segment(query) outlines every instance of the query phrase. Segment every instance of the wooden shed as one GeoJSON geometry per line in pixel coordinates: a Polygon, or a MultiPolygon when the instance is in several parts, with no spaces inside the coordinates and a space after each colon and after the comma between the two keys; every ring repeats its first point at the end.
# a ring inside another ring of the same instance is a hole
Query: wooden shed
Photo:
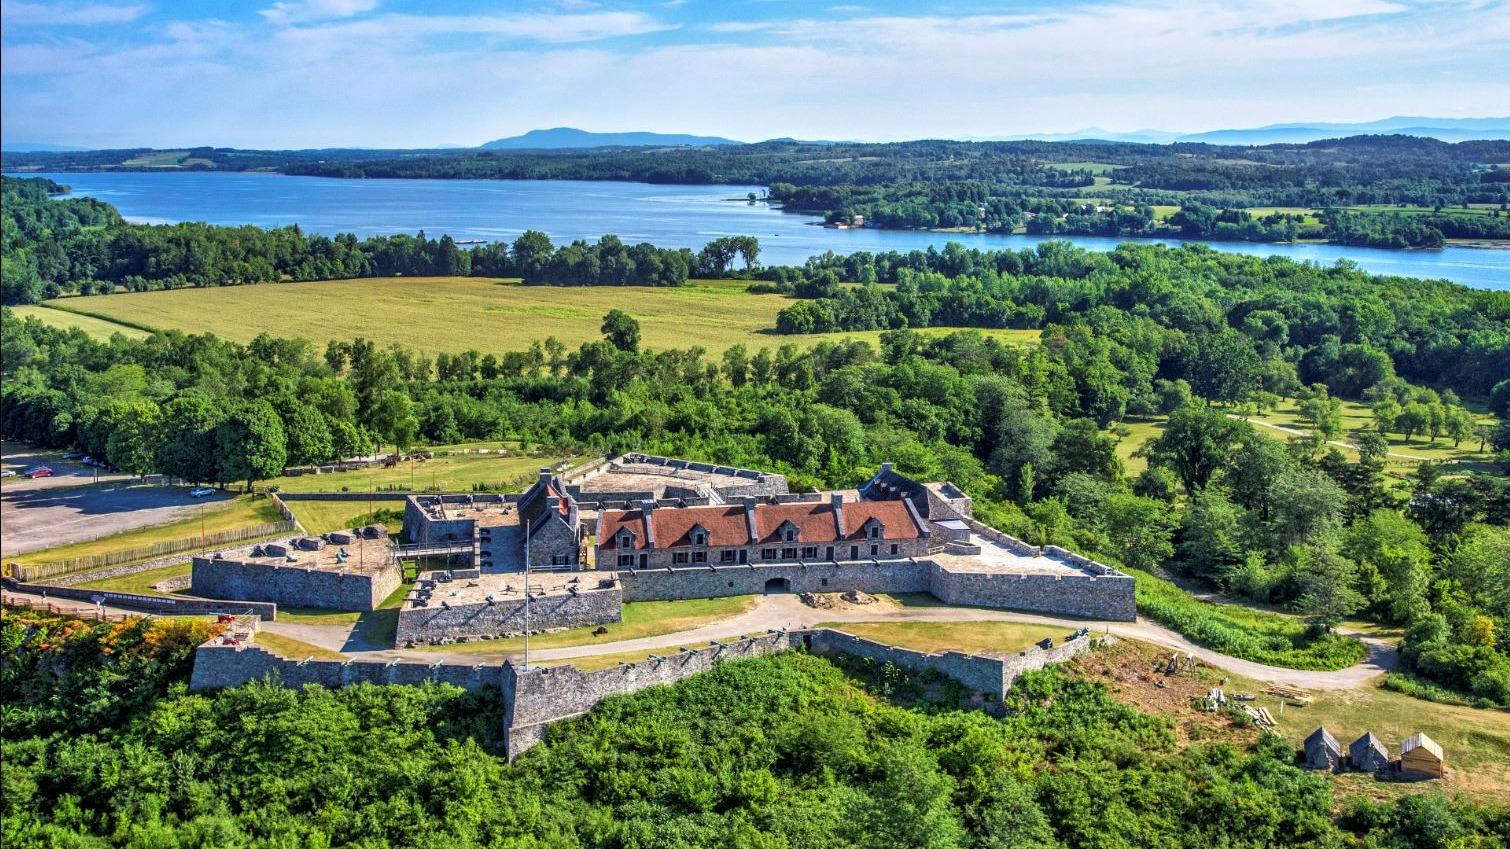
{"type": "Polygon", "coordinates": [[[1349,746],[1349,762],[1352,769],[1373,774],[1389,768],[1390,760],[1387,748],[1372,732],[1367,732],[1349,746]]]}
{"type": "Polygon", "coordinates": [[[1440,746],[1423,733],[1418,732],[1410,737],[1402,744],[1400,763],[1401,772],[1408,777],[1444,778],[1446,769],[1445,756],[1440,746]]]}
{"type": "Polygon", "coordinates": [[[1304,741],[1304,766],[1309,769],[1323,769],[1334,772],[1340,770],[1342,763],[1342,750],[1337,740],[1322,726],[1313,731],[1304,741]]]}

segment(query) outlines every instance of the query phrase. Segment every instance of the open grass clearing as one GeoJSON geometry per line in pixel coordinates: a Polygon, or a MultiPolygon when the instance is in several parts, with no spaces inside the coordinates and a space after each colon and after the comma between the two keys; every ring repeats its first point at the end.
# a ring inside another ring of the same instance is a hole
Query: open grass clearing
{"type": "Polygon", "coordinates": [[[1443,746],[1452,775],[1448,780],[1411,783],[1380,782],[1359,773],[1333,776],[1337,795],[1384,799],[1408,793],[1462,794],[1486,800],[1503,798],[1510,790],[1510,713],[1437,704],[1372,686],[1357,689],[1317,692],[1314,702],[1304,708],[1282,703],[1280,698],[1263,694],[1265,684],[1201,664],[1194,672],[1167,676],[1160,671],[1169,650],[1134,640],[1121,640],[1118,644],[1082,655],[1064,666],[1070,673],[1107,686],[1116,698],[1147,712],[1169,717],[1181,742],[1226,741],[1243,747],[1257,741],[1259,731],[1251,725],[1235,725],[1225,715],[1196,708],[1191,699],[1204,697],[1210,688],[1221,686],[1229,699],[1235,694],[1254,695],[1251,705],[1265,707],[1277,720],[1276,732],[1297,749],[1317,725],[1325,725],[1344,747],[1367,731],[1373,731],[1388,747],[1392,757],[1398,757],[1400,743],[1413,732],[1422,731],[1443,746]]]}
{"type": "MultiPolygon", "coordinates": [[[[64,298],[48,302],[48,306],[111,321],[195,333],[209,332],[244,344],[260,333],[308,339],[320,350],[330,341],[363,337],[384,346],[395,342],[428,354],[474,350],[496,353],[525,348],[552,335],[570,347],[600,339],[601,318],[611,309],[622,309],[641,321],[643,346],[661,349],[701,346],[714,353],[741,342],[752,348],[773,348],[789,342],[808,347],[824,340],[858,338],[876,342],[880,331],[784,336],[772,334],[777,312],[794,302],[781,295],[753,295],[746,292],[747,280],[691,281],[681,287],[577,287],[521,286],[518,281],[467,277],[367,278],[363,279],[183,289],[64,298]]],[[[1035,331],[992,330],[988,334],[1028,345],[1038,339],[1035,331]]]]}
{"type": "Polygon", "coordinates": [[[253,495],[240,495],[229,500],[213,504],[205,503],[193,516],[157,525],[139,528],[95,539],[6,557],[7,561],[25,565],[55,562],[152,545],[161,542],[195,538],[224,531],[282,521],[282,516],[269,498],[253,495]]]}
{"type": "Polygon", "coordinates": [[[406,581],[398,586],[374,611],[336,611],[320,608],[306,608],[294,606],[279,606],[276,621],[307,625],[356,626],[362,631],[362,637],[370,642],[382,642],[386,645],[392,645],[397,619],[397,612],[413,585],[412,581],[406,581]],[[386,628],[387,640],[382,640],[386,628]]]}
{"type": "Polygon", "coordinates": [[[1062,171],[1089,171],[1095,175],[1102,175],[1128,166],[1090,161],[1077,161],[1075,162],[1067,162],[1047,163],[1046,167],[1062,171]]]}
{"type": "Polygon", "coordinates": [[[82,583],[78,587],[145,595],[169,595],[154,589],[153,584],[170,579],[189,575],[192,571],[191,560],[176,564],[82,583]]]}
{"type": "Polygon", "coordinates": [[[254,644],[282,657],[293,660],[303,660],[307,658],[318,660],[346,660],[347,656],[335,651],[285,635],[262,631],[255,636],[254,644]]]}
{"type": "MultiPolygon", "coordinates": [[[[757,596],[733,596],[721,598],[631,602],[623,605],[621,622],[604,625],[605,633],[595,634],[592,626],[530,636],[531,649],[563,648],[671,634],[705,625],[746,612],[754,605],[757,596]]],[[[522,637],[433,646],[417,646],[417,650],[437,652],[473,654],[513,653],[524,651],[524,641],[522,637]]]]}
{"type": "Polygon", "coordinates": [[[876,622],[837,622],[819,623],[818,627],[834,628],[862,638],[900,647],[929,652],[958,651],[968,653],[1016,654],[1029,648],[1042,639],[1053,638],[1056,643],[1070,633],[1070,629],[1061,626],[1008,622],[925,622],[880,621],[876,622]]]}
{"type": "MultiPolygon", "coordinates": [[[[391,467],[378,466],[354,470],[280,477],[266,481],[264,485],[288,492],[375,492],[391,490],[400,491],[469,491],[477,484],[508,491],[522,488],[534,479],[540,468],[557,465],[564,460],[576,463],[581,457],[548,457],[529,455],[457,454],[434,457],[428,460],[403,461],[391,467]]],[[[288,502],[291,510],[311,502],[288,502]]]]}
{"type": "MultiPolygon", "coordinates": [[[[356,520],[367,517],[379,510],[404,510],[405,502],[401,499],[375,501],[367,500],[333,501],[300,501],[292,500],[285,502],[308,533],[317,535],[354,527],[359,524],[356,520]]],[[[397,535],[402,527],[402,521],[384,523],[391,535],[397,535]]]]}

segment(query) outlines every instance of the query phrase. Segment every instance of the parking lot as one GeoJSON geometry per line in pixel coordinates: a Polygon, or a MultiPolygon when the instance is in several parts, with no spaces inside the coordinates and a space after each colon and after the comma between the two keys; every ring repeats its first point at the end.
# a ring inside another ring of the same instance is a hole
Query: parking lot
{"type": "Polygon", "coordinates": [[[62,452],[36,450],[23,447],[14,447],[8,444],[0,461],[0,468],[16,472],[16,476],[3,478],[0,484],[7,493],[13,489],[24,490],[75,486],[90,483],[131,480],[131,475],[117,473],[111,474],[78,462],[62,460],[62,452]],[[53,470],[53,476],[29,479],[21,475],[24,470],[34,466],[47,466],[53,470]]]}
{"type": "Polygon", "coordinates": [[[141,527],[161,524],[195,515],[195,510],[232,497],[228,492],[197,499],[189,497],[189,487],[133,485],[130,476],[100,474],[101,483],[94,483],[96,470],[79,464],[60,461],[58,453],[18,450],[3,457],[4,467],[19,469],[43,463],[55,469],[55,477],[34,479],[6,478],[0,484],[0,558],[76,542],[90,540],[141,527]]]}

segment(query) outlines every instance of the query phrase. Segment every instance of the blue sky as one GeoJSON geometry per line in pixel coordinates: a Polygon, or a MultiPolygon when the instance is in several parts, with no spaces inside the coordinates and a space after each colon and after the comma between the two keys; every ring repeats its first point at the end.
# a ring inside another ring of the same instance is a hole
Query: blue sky
{"type": "Polygon", "coordinates": [[[1361,121],[1394,115],[1495,116],[1510,111],[1510,1],[1421,2],[1410,0],[1072,0],[1068,2],[817,2],[805,0],[502,3],[350,0],[3,2],[0,68],[4,139],[95,147],[217,145],[266,148],[339,146],[410,147],[475,143],[540,127],[691,132],[754,140],[776,136],[888,140],[925,137],[989,137],[1076,131],[1088,127],[1190,131],[1294,121],[1361,121]]]}

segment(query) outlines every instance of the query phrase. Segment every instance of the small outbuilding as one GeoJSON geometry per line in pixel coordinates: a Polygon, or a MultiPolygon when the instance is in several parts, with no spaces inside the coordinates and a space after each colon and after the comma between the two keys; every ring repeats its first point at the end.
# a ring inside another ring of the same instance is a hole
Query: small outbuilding
{"type": "Polygon", "coordinates": [[[1388,749],[1372,732],[1367,732],[1349,746],[1349,764],[1353,770],[1375,773],[1388,769],[1390,761],[1388,749]]]}
{"type": "Polygon", "coordinates": [[[1404,777],[1444,778],[1446,769],[1444,752],[1440,746],[1423,733],[1418,732],[1410,737],[1401,745],[1400,769],[1404,777]]]}
{"type": "Polygon", "coordinates": [[[1342,763],[1342,750],[1337,740],[1322,726],[1313,731],[1305,740],[1303,745],[1305,761],[1304,766],[1309,769],[1322,769],[1334,772],[1340,770],[1342,763]]]}

